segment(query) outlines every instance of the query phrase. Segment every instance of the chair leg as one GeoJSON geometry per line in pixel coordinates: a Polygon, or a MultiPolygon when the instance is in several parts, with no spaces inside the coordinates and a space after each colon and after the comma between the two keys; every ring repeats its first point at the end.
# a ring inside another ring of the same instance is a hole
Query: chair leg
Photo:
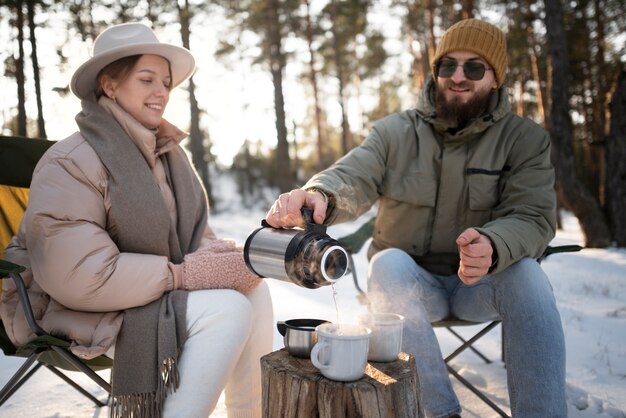
{"type": "MultiPolygon", "coordinates": [[[[470,345],[467,348],[469,349],[482,359],[488,364],[492,363],[493,362],[489,359],[477,349],[470,345]]],[[[460,340],[462,343],[467,344],[467,340],[466,340],[458,333],[451,327],[446,327],[446,329],[460,340]]]]}
{"type": "Polygon", "coordinates": [[[52,365],[45,365],[48,369],[74,388],[97,405],[98,407],[102,407],[106,405],[106,403],[104,403],[91,394],[78,384],[72,379],[52,365]]]}
{"type": "Polygon", "coordinates": [[[111,386],[109,382],[107,382],[100,376],[70,353],[64,349],[56,346],[52,346],[51,348],[69,362],[79,371],[83,372],[97,384],[109,393],[111,393],[111,386]]]}
{"type": "Polygon", "coordinates": [[[31,368],[41,354],[37,352],[33,352],[5,385],[0,392],[0,406],[2,406],[5,402],[16,391],[41,367],[42,363],[37,363],[31,368]]]}
{"type": "MultiPolygon", "coordinates": [[[[0,392],[0,407],[44,364],[48,369],[100,407],[107,405],[93,396],[69,377],[63,373],[54,366],[38,362],[41,352],[33,352],[25,361],[11,378],[5,385],[0,392]]],[[[110,384],[83,363],[62,348],[52,346],[52,348],[77,369],[85,374],[101,387],[108,392],[110,398],[111,388],[110,384]]]]}
{"type": "Polygon", "coordinates": [[[365,291],[360,287],[356,270],[353,259],[352,253],[348,252],[348,263],[349,269],[352,275],[354,284],[358,292],[357,299],[361,305],[369,306],[371,304],[369,299],[365,291]]]}
{"type": "Polygon", "coordinates": [[[507,414],[499,407],[492,401],[488,398],[470,382],[462,376],[453,368],[449,365],[446,364],[449,373],[453,375],[456,379],[472,392],[502,417],[507,418],[512,418],[507,414]]]}
{"type": "Polygon", "coordinates": [[[492,329],[500,323],[499,321],[493,321],[490,323],[479,332],[471,338],[465,342],[463,344],[447,357],[445,358],[445,362],[447,363],[469,347],[475,342],[492,329]]]}

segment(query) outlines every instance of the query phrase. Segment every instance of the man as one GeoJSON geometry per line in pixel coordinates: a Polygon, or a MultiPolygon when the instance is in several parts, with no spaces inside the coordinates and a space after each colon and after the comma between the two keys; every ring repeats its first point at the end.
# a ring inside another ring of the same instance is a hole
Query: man
{"type": "Polygon", "coordinates": [[[513,417],[565,417],[565,353],[562,327],[549,281],[535,259],[539,257],[555,234],[554,172],[550,162],[550,139],[546,131],[531,121],[512,114],[503,83],[507,67],[505,35],[494,25],[470,18],[450,27],[441,39],[433,59],[433,76],[428,80],[418,109],[393,114],[377,122],[367,140],[328,169],[314,176],[303,188],[281,195],[267,214],[267,222],[276,227],[289,227],[303,223],[298,212],[302,206],[313,208],[315,222],[331,224],[355,218],[379,201],[375,228],[369,251],[368,292],[375,310],[401,313],[406,317],[404,350],[415,356],[422,404],[428,417],[460,416],[461,409],[451,385],[431,323],[449,317],[473,321],[502,320],[509,392],[513,417]]]}

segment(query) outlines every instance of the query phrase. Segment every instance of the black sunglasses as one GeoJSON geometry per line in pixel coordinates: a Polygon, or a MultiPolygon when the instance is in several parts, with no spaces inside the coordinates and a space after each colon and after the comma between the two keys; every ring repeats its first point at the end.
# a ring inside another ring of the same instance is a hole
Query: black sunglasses
{"type": "MultiPolygon", "coordinates": [[[[492,70],[492,68],[488,68],[483,63],[476,61],[467,61],[463,63],[462,67],[466,78],[473,81],[477,81],[482,80],[486,71],[492,70]]],[[[436,65],[436,77],[447,78],[451,77],[459,66],[458,61],[451,59],[441,59],[436,65]]]]}

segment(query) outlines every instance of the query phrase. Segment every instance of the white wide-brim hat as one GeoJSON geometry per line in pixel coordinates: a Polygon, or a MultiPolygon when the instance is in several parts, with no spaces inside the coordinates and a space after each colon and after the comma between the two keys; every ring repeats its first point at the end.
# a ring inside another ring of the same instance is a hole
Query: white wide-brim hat
{"type": "Polygon", "coordinates": [[[153,31],[145,25],[140,23],[125,23],[107,28],[95,39],[92,57],[78,68],[73,75],[70,84],[71,91],[80,99],[88,99],[96,90],[96,80],[99,73],[104,67],[117,60],[128,56],[149,54],[161,56],[169,61],[171,70],[171,88],[175,87],[189,78],[195,70],[195,61],[190,51],[185,48],[169,44],[160,43],[153,31]]]}

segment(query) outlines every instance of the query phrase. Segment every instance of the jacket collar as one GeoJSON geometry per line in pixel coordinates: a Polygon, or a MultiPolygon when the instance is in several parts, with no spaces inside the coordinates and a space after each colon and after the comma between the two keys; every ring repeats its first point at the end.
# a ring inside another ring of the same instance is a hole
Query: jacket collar
{"type": "Polygon", "coordinates": [[[479,117],[469,122],[466,127],[452,134],[447,130],[455,128],[452,124],[437,118],[434,105],[437,93],[436,88],[436,83],[431,75],[427,80],[423,91],[419,99],[416,111],[422,119],[433,126],[436,131],[444,135],[446,139],[452,139],[463,140],[473,136],[484,131],[501,119],[510,111],[510,105],[505,88],[501,87],[494,92],[491,96],[487,111],[479,117]]]}
{"type": "Polygon", "coordinates": [[[178,145],[188,135],[164,119],[162,119],[161,125],[155,130],[151,130],[146,128],[117,104],[112,100],[105,96],[98,100],[98,104],[114,117],[133,141],[151,168],[155,167],[157,158],[178,145]]]}

